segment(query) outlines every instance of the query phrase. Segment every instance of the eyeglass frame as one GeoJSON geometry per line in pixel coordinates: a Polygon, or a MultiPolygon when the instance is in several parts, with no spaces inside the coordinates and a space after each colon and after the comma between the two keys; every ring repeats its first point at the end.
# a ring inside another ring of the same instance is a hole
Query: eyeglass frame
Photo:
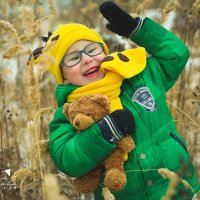
{"type": "Polygon", "coordinates": [[[65,55],[62,60],[60,64],[61,67],[63,65],[69,68],[73,67],[79,63],[80,63],[82,59],[82,55],[84,52],[87,56],[94,57],[101,54],[103,51],[103,43],[99,42],[95,42],[91,43],[86,46],[85,47],[85,48],[79,51],[75,51],[65,55]],[[80,57],[80,61],[77,63],[71,66],[68,66],[64,61],[65,57],[75,52],[79,52],[80,57]],[[89,46],[93,44],[95,44],[95,43],[99,44],[102,49],[101,52],[95,55],[91,55],[86,52],[85,49],[89,46]]]}

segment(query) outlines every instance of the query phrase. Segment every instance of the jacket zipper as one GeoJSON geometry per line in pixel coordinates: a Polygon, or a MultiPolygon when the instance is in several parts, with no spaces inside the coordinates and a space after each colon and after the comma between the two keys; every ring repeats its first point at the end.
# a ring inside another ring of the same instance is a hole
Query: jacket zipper
{"type": "Polygon", "coordinates": [[[184,148],[187,153],[188,153],[187,149],[185,145],[181,140],[181,139],[177,137],[174,133],[170,133],[170,136],[174,139],[184,148]]]}

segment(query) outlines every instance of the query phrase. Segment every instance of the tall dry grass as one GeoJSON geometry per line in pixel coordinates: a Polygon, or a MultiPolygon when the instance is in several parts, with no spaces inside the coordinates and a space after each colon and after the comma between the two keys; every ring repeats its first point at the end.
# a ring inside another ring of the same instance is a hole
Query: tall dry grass
{"type": "MultiPolygon", "coordinates": [[[[42,3],[37,0],[20,0],[16,1],[10,0],[8,1],[0,1],[0,52],[1,56],[0,67],[0,153],[0,199],[7,200],[16,199],[32,199],[37,200],[66,199],[92,199],[92,196],[82,196],[76,192],[72,186],[70,178],[57,171],[50,157],[47,149],[49,132],[48,131],[48,125],[56,108],[56,103],[54,93],[56,82],[46,70],[45,64],[48,59],[44,57],[43,65],[34,66],[31,62],[27,65],[27,60],[32,50],[36,47],[44,45],[41,41],[40,37],[56,27],[58,23],[63,23],[74,22],[87,24],[97,29],[104,36],[110,47],[111,51],[121,50],[125,47],[135,45],[127,41],[116,43],[118,38],[114,35],[105,29],[104,21],[98,11],[98,6],[103,1],[81,0],[75,0],[71,3],[52,0],[42,3]],[[79,10],[79,16],[76,15],[79,10]],[[8,173],[11,168],[11,174],[8,173]]],[[[200,34],[199,30],[200,24],[200,0],[161,0],[125,1],[117,0],[114,2],[118,3],[131,14],[144,16],[150,13],[150,10],[159,14],[152,17],[157,21],[164,24],[173,11],[177,14],[173,24],[172,31],[178,35],[188,46],[190,50],[190,59],[186,68],[176,84],[167,94],[167,100],[168,104],[178,128],[187,142],[187,146],[200,179],[200,125],[199,121],[200,109],[200,72],[199,68],[200,62],[199,58],[200,52],[200,34]]]]}

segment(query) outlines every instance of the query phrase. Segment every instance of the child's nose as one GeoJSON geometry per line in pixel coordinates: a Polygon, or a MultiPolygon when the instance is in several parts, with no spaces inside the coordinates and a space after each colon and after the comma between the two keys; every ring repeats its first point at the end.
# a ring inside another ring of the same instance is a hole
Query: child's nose
{"type": "Polygon", "coordinates": [[[85,64],[90,64],[88,63],[92,62],[92,57],[88,56],[87,54],[83,53],[82,56],[82,63],[85,64]]]}

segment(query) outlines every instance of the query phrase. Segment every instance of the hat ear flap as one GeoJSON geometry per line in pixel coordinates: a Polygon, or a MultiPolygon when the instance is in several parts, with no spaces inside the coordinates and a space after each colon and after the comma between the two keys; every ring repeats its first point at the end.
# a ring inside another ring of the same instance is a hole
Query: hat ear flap
{"type": "Polygon", "coordinates": [[[47,37],[45,36],[41,36],[42,41],[47,43],[47,42],[51,36],[52,34],[52,32],[48,31],[48,36],[47,37]]]}
{"type": "Polygon", "coordinates": [[[28,66],[30,63],[32,59],[33,61],[37,59],[42,53],[42,49],[43,51],[44,47],[38,47],[40,48],[36,48],[31,54],[28,59],[27,64],[28,66]]]}

